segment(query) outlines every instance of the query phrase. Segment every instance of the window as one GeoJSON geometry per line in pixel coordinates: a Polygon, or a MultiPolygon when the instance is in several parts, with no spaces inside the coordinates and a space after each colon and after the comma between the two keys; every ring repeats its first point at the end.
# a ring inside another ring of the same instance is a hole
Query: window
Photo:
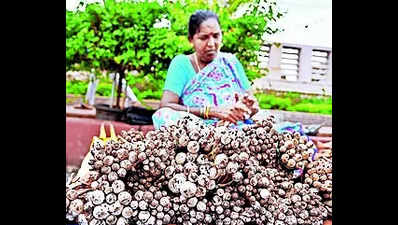
{"type": "Polygon", "coordinates": [[[312,77],[311,81],[319,82],[320,81],[324,80],[329,69],[329,64],[328,62],[330,54],[330,51],[322,50],[315,50],[315,48],[312,52],[312,57],[311,61],[312,69],[312,77]]]}
{"type": "Polygon", "coordinates": [[[258,54],[258,58],[259,66],[260,69],[264,69],[268,67],[269,60],[270,50],[271,49],[269,44],[265,45],[262,45],[258,54]]]}
{"type": "Polygon", "coordinates": [[[282,46],[281,65],[281,71],[282,77],[280,78],[291,81],[296,81],[298,80],[299,66],[300,50],[299,48],[282,46]]]}

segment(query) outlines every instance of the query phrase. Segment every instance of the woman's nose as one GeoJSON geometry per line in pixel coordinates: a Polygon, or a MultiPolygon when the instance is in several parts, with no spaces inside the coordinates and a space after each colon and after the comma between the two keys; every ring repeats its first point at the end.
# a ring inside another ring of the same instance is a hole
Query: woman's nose
{"type": "Polygon", "coordinates": [[[215,45],[215,41],[214,38],[211,37],[208,42],[208,46],[211,47],[213,47],[215,45]]]}

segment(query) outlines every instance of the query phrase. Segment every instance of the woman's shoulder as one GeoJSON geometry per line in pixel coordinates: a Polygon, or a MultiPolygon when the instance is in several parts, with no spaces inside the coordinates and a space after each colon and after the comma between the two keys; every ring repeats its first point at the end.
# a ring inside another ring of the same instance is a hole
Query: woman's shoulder
{"type": "Polygon", "coordinates": [[[187,61],[188,57],[188,56],[184,54],[180,54],[176,56],[172,59],[172,62],[177,63],[185,63],[187,61]]]}
{"type": "Polygon", "coordinates": [[[226,59],[235,62],[233,61],[238,61],[237,56],[236,58],[235,54],[227,52],[219,52],[219,55],[224,58],[226,59]]]}

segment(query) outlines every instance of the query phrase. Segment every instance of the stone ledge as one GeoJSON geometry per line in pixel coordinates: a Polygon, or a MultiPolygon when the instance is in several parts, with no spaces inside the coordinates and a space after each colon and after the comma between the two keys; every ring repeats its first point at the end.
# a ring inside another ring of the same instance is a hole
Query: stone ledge
{"type": "MultiPolygon", "coordinates": [[[[81,96],[77,95],[67,94],[66,97],[67,101],[66,104],[67,106],[78,105],[82,102],[84,102],[85,96],[81,96]]],[[[159,100],[149,99],[144,99],[142,102],[143,104],[152,108],[153,109],[157,109],[159,106],[160,101],[159,100]]],[[[110,102],[110,97],[98,96],[96,96],[95,99],[95,104],[109,104],[110,102]]],[[[123,98],[121,98],[120,101],[120,105],[123,105],[123,98]]]]}
{"type": "Polygon", "coordinates": [[[332,141],[332,137],[328,137],[316,136],[309,136],[309,139],[316,142],[320,142],[325,143],[330,142],[332,141]]]}
{"type": "Polygon", "coordinates": [[[274,79],[265,77],[259,79],[254,82],[254,89],[272,90],[288,92],[297,92],[307,94],[325,95],[332,96],[332,84],[324,82],[312,82],[290,81],[286,80],[274,79]]]}
{"type": "Polygon", "coordinates": [[[318,132],[317,136],[327,137],[331,137],[332,135],[332,127],[321,127],[318,132]]]}
{"type": "Polygon", "coordinates": [[[259,116],[266,116],[270,114],[274,115],[277,119],[279,121],[286,121],[294,123],[300,122],[304,125],[318,124],[324,126],[331,127],[332,125],[332,116],[330,115],[324,115],[312,113],[298,112],[294,112],[278,110],[261,109],[254,117],[259,116]]]}
{"type": "Polygon", "coordinates": [[[72,117],[89,118],[95,118],[96,116],[96,110],[94,107],[91,109],[81,109],[73,107],[76,105],[66,105],[66,116],[68,117],[72,117]]]}

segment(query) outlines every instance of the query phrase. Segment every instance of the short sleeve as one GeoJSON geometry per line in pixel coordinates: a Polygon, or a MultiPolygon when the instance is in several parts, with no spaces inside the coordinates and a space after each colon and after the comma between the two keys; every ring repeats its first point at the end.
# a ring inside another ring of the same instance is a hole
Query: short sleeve
{"type": "Polygon", "coordinates": [[[176,94],[180,97],[181,96],[186,83],[187,83],[187,72],[185,67],[186,61],[186,57],[183,55],[178,55],[171,61],[167,74],[164,87],[163,90],[166,90],[171,91],[176,94]]]}
{"type": "Polygon", "coordinates": [[[239,60],[238,60],[236,56],[233,57],[237,60],[235,60],[235,64],[237,69],[237,75],[239,80],[240,80],[242,87],[246,90],[248,90],[251,86],[249,81],[246,75],[243,67],[239,60]]]}

